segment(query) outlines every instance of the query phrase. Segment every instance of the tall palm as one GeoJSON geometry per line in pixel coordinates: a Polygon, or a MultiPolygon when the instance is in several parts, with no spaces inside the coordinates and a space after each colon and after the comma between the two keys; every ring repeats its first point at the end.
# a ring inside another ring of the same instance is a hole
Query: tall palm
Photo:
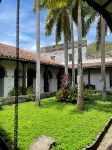
{"type": "MultiPolygon", "coordinates": [[[[76,1],[70,0],[59,0],[61,1],[53,0],[44,0],[43,2],[42,0],[41,6],[46,8],[47,7],[49,9],[55,9],[64,7],[68,8],[69,11],[71,15],[71,34],[72,40],[71,38],[72,50],[72,84],[74,87],[75,81],[75,75],[74,60],[74,38],[73,27],[73,23],[72,19],[73,21],[72,16],[72,6],[74,6],[75,2],[76,1]]],[[[68,70],[66,66],[67,66],[68,58],[68,51],[69,50],[65,50],[65,63],[66,61],[65,66],[65,73],[68,73],[68,70]]],[[[66,43],[66,37],[64,38],[64,42],[65,44],[64,45],[65,49],[68,49],[65,47],[68,47],[66,43]]]]}
{"type": "Polygon", "coordinates": [[[105,67],[105,21],[101,15],[101,78],[102,92],[102,100],[105,101],[107,100],[106,86],[106,82],[105,67]]]}
{"type": "Polygon", "coordinates": [[[69,14],[66,8],[64,7],[56,9],[52,10],[49,10],[49,11],[46,18],[46,24],[45,28],[46,30],[45,34],[46,36],[50,36],[52,33],[53,28],[54,26],[56,27],[55,30],[55,39],[57,45],[62,39],[62,35],[63,33],[64,40],[64,44],[65,60],[65,74],[68,74],[68,41],[70,41],[71,37],[70,25],[70,21],[69,14]],[[66,23],[66,27],[65,25],[66,23]]]}
{"type": "Polygon", "coordinates": [[[70,8],[69,6],[70,16],[71,30],[71,38],[72,52],[72,87],[76,86],[75,85],[75,65],[74,67],[75,62],[74,51],[74,32],[73,21],[72,12],[73,6],[71,1],[70,4],[70,8]]]}
{"type": "Polygon", "coordinates": [[[81,0],[78,0],[78,95],[77,106],[79,111],[80,111],[84,108],[84,104],[83,91],[83,75],[82,60],[82,26],[81,11],[81,0]]]}
{"type": "MultiPolygon", "coordinates": [[[[52,3],[53,4],[57,4],[57,1],[55,0],[50,0],[50,1],[48,0],[42,0],[44,1],[40,0],[34,0],[34,4],[33,11],[36,12],[36,33],[37,31],[36,37],[37,35],[36,42],[37,55],[36,68],[36,102],[39,107],[40,105],[40,10],[39,6],[46,7],[47,9],[49,5],[51,8],[50,4],[51,6],[51,1],[52,2],[54,1],[54,3],[52,3]]],[[[68,55],[67,50],[68,52],[67,44],[68,46],[67,40],[67,36],[65,36],[65,47],[66,51],[65,49],[66,61],[66,71],[65,71],[68,75],[68,55]]],[[[58,6],[60,5],[61,7],[61,4],[62,4],[64,7],[65,3],[63,0],[62,3],[60,1],[58,4],[58,6]]],[[[57,5],[53,5],[55,6],[57,5]]]]}
{"type": "Polygon", "coordinates": [[[36,8],[36,52],[37,56],[36,63],[36,102],[39,107],[40,105],[40,11],[39,4],[39,0],[36,0],[36,4],[35,2],[36,6],[35,4],[36,8]]]}
{"type": "Polygon", "coordinates": [[[99,50],[100,48],[101,54],[101,80],[102,96],[102,100],[105,101],[107,100],[106,86],[106,82],[105,67],[105,37],[107,33],[107,24],[103,18],[99,13],[94,10],[91,11],[92,13],[91,17],[87,20],[86,25],[86,29],[89,30],[92,23],[95,21],[95,20],[97,16],[97,20],[96,33],[96,41],[97,45],[96,49],[99,50]]]}

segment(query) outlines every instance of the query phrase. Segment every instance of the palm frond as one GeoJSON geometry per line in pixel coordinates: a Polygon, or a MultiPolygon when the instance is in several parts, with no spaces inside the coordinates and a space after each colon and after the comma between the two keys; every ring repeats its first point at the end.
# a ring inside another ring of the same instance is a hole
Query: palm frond
{"type": "Polygon", "coordinates": [[[97,13],[98,12],[94,11],[92,12],[91,13],[91,14],[87,16],[86,15],[86,20],[84,26],[85,30],[83,34],[83,36],[86,36],[88,33],[92,24],[92,22],[93,24],[96,18],[97,14],[97,13]]]}
{"type": "Polygon", "coordinates": [[[57,19],[56,26],[55,37],[55,41],[57,45],[61,40],[62,38],[61,37],[62,31],[61,18],[61,14],[60,14],[57,19]]]}
{"type": "Polygon", "coordinates": [[[69,13],[65,8],[62,13],[62,29],[64,33],[65,34],[68,41],[71,41],[71,35],[70,22],[70,18],[69,13]]]}
{"type": "Polygon", "coordinates": [[[64,7],[66,7],[69,2],[69,0],[41,0],[40,5],[41,9],[47,8],[48,9],[56,9],[64,7]]]}
{"type": "Polygon", "coordinates": [[[46,19],[45,32],[45,36],[50,36],[52,33],[53,27],[56,21],[57,17],[59,11],[57,10],[50,10],[47,15],[46,19]]]}

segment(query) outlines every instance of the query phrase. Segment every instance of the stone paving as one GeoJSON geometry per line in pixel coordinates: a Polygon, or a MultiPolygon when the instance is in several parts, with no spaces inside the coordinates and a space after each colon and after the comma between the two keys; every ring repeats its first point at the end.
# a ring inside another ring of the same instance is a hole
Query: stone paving
{"type": "Polygon", "coordinates": [[[51,137],[45,136],[41,136],[39,137],[38,137],[32,145],[29,150],[50,150],[51,147],[54,143],[55,145],[55,140],[51,137]]]}
{"type": "MultiPolygon", "coordinates": [[[[112,144],[112,124],[111,126],[104,137],[101,143],[100,142],[100,146],[96,149],[99,150],[107,150],[107,147],[112,144]]],[[[112,149],[111,148],[111,150],[112,150],[112,149]]]]}

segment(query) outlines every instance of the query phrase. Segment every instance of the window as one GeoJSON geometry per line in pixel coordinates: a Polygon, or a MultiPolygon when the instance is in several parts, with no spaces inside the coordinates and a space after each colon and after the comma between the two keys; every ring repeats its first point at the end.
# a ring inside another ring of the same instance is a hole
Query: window
{"type": "Polygon", "coordinates": [[[69,54],[69,61],[72,61],[72,54],[69,54]]]}
{"type": "Polygon", "coordinates": [[[51,60],[55,60],[55,56],[51,56],[51,60]]]}

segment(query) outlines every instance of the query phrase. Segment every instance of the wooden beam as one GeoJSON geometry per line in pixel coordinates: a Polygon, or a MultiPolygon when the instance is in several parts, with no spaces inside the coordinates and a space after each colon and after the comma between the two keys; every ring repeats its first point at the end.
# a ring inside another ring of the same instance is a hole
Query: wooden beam
{"type": "Polygon", "coordinates": [[[25,95],[26,95],[26,76],[27,68],[27,64],[26,63],[22,63],[23,68],[23,72],[22,85],[22,94],[25,95]]]}
{"type": "Polygon", "coordinates": [[[102,7],[104,8],[108,6],[112,1],[108,0],[102,7]]]}

